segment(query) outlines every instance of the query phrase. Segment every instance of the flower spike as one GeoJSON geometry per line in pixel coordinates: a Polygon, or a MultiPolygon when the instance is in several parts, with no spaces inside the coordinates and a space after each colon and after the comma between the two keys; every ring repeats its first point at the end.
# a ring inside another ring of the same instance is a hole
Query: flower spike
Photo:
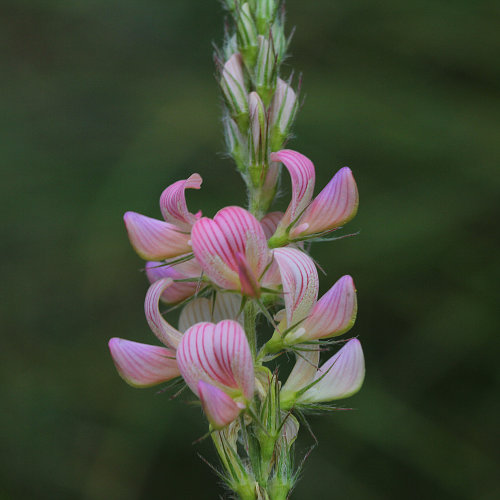
{"type": "Polygon", "coordinates": [[[180,232],[178,228],[172,224],[129,211],[125,213],[124,220],[131,244],[140,257],[146,260],[158,261],[175,257],[190,252],[191,249],[188,243],[189,236],[180,232]]]}
{"type": "Polygon", "coordinates": [[[112,338],[109,342],[109,349],[118,372],[123,379],[131,386],[141,388],[149,387],[164,382],[168,381],[181,375],[177,365],[174,352],[163,347],[149,345],[126,340],[119,338],[112,338]]]}
{"type": "Polygon", "coordinates": [[[191,175],[188,179],[175,182],[164,190],[160,198],[160,209],[165,220],[177,226],[180,230],[189,232],[193,224],[202,214],[193,214],[188,211],[185,196],[185,189],[199,189],[202,183],[202,179],[200,175],[196,173],[191,175]]]}

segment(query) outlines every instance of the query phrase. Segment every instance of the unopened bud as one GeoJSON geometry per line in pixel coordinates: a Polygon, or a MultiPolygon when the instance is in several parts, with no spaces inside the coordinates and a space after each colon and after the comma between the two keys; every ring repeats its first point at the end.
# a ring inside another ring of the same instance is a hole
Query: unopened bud
{"type": "Polygon", "coordinates": [[[256,14],[256,21],[258,32],[263,35],[267,34],[268,29],[274,18],[275,14],[278,4],[278,0],[256,0],[256,6],[255,10],[256,14]]]}
{"type": "Polygon", "coordinates": [[[284,141],[287,137],[294,120],[298,105],[297,97],[295,92],[289,84],[278,77],[276,89],[270,109],[271,145],[272,151],[276,151],[282,148],[284,141]]]}
{"type": "Polygon", "coordinates": [[[220,85],[229,108],[231,115],[238,123],[241,129],[245,129],[248,122],[248,110],[247,95],[243,70],[241,55],[238,53],[232,55],[224,65],[222,72],[222,77],[220,81],[220,85]]]}
{"type": "Polygon", "coordinates": [[[265,173],[267,162],[267,123],[265,109],[262,100],[256,92],[251,92],[249,96],[250,134],[250,174],[252,182],[256,186],[260,186],[265,178],[265,173]]]}
{"type": "Polygon", "coordinates": [[[227,116],[224,122],[224,131],[226,146],[228,152],[234,160],[237,166],[240,171],[245,171],[245,164],[243,156],[243,149],[244,141],[243,137],[240,132],[237,123],[232,119],[227,116]]]}
{"type": "Polygon", "coordinates": [[[277,19],[272,26],[271,30],[273,42],[274,49],[276,56],[278,66],[285,58],[288,46],[288,40],[285,35],[284,30],[284,24],[282,20],[277,19]]]}
{"type": "Polygon", "coordinates": [[[254,20],[251,13],[249,4],[245,2],[237,12],[238,17],[237,22],[237,31],[240,50],[246,63],[249,67],[253,67],[256,60],[258,49],[257,31],[254,20]]]}
{"type": "Polygon", "coordinates": [[[259,34],[259,49],[255,71],[255,83],[257,90],[265,105],[268,106],[275,89],[277,72],[276,58],[271,41],[267,38],[259,34]]]}

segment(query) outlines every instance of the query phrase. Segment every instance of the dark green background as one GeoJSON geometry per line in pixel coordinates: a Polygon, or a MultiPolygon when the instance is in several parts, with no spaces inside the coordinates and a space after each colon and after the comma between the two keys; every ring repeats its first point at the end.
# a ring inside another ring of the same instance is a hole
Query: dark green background
{"type": "MultiPolygon", "coordinates": [[[[158,197],[165,186],[196,171],[205,178],[202,190],[190,195],[190,206],[210,216],[226,204],[243,204],[243,184],[223,155],[218,89],[213,74],[211,43],[222,40],[223,14],[216,0],[6,0],[0,8],[0,111],[2,247],[1,439],[0,498],[108,500],[218,498],[218,481],[196,453],[215,459],[209,443],[190,444],[206,431],[200,411],[151,390],[131,390],[116,374],[105,344],[112,335],[145,342],[154,341],[143,317],[143,299],[147,287],[139,259],[130,248],[121,218],[128,209],[159,217],[158,197]]],[[[348,229],[362,231],[358,237],[315,246],[313,252],[329,274],[321,280],[323,291],[345,272],[354,275],[359,293],[359,317],[352,334],[360,335],[365,351],[368,375],[362,392],[344,403],[357,409],[311,419],[320,444],[307,462],[295,499],[430,499],[497,500],[499,460],[498,237],[500,108],[498,23],[500,8],[497,1],[389,0],[288,1],[288,27],[298,27],[286,69],[304,73],[303,104],[290,145],[315,161],[319,188],[344,164],[353,168],[360,189],[360,212],[348,229]]],[[[304,432],[297,449],[302,454],[313,440],[304,432]]]]}

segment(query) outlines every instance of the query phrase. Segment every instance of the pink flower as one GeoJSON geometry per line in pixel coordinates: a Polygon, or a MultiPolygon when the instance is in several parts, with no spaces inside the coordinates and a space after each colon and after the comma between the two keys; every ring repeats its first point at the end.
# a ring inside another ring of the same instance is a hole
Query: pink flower
{"type": "Polygon", "coordinates": [[[120,375],[129,385],[142,388],[152,386],[172,379],[180,375],[180,373],[175,358],[175,352],[164,347],[149,345],[135,342],[119,338],[112,338],[109,342],[109,348],[116,367],[120,375]]]}
{"type": "Polygon", "coordinates": [[[146,274],[151,284],[163,278],[169,277],[173,280],[186,280],[184,281],[176,281],[170,286],[165,291],[161,297],[161,300],[169,304],[176,304],[190,297],[203,289],[206,285],[202,280],[202,270],[198,262],[194,259],[172,264],[150,261],[146,263],[146,274]]]}
{"type": "Polygon", "coordinates": [[[202,181],[201,177],[197,174],[193,174],[186,180],[178,181],[165,189],[160,198],[160,206],[165,222],[133,212],[125,212],[124,219],[131,244],[139,255],[146,260],[157,261],[174,258],[191,252],[189,244],[189,232],[193,224],[201,216],[200,212],[196,215],[189,212],[186,205],[185,194],[185,188],[199,189],[202,181]]]}
{"type": "Polygon", "coordinates": [[[279,328],[265,347],[268,352],[275,352],[281,349],[298,343],[341,335],[349,330],[353,325],[355,321],[357,310],[356,292],[352,278],[347,275],[339,279],[326,294],[317,300],[319,285],[317,270],[311,258],[299,250],[287,247],[274,250],[274,258],[279,268],[284,294],[286,318],[280,323],[279,328]]]}
{"type": "Polygon", "coordinates": [[[325,402],[349,397],[359,391],[364,380],[365,372],[365,366],[363,353],[360,342],[356,339],[351,339],[334,355],[319,368],[317,368],[319,360],[319,351],[301,351],[301,356],[297,356],[297,361],[287,381],[282,389],[281,396],[284,408],[291,407],[296,403],[303,404],[325,402]]]}
{"type": "Polygon", "coordinates": [[[254,391],[254,372],[251,351],[244,331],[240,324],[231,320],[225,320],[216,324],[210,323],[198,323],[189,328],[184,335],[179,345],[177,353],[177,361],[179,369],[184,379],[193,392],[201,399],[204,410],[209,420],[214,428],[220,428],[233,421],[253,397],[254,391]]]}
{"type": "Polygon", "coordinates": [[[314,166],[308,158],[297,152],[290,150],[282,150],[271,154],[271,160],[275,162],[281,161],[290,173],[292,184],[292,199],[288,208],[274,235],[271,239],[270,246],[280,246],[294,239],[323,233],[337,228],[349,221],[355,216],[358,206],[358,190],[351,171],[348,167],[341,168],[311,203],[315,182],[315,173],[314,166]]]}
{"type": "Polygon", "coordinates": [[[260,281],[264,272],[271,261],[271,257],[263,227],[254,216],[242,208],[235,206],[222,208],[213,219],[203,217],[195,223],[192,230],[191,241],[193,252],[205,273],[213,283],[223,289],[239,291],[245,295],[255,297],[260,295],[260,281]]]}

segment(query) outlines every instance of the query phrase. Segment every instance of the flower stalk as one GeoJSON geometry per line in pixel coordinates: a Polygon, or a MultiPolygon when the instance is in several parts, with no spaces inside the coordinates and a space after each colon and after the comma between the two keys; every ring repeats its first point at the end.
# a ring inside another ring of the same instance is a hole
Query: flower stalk
{"type": "Polygon", "coordinates": [[[361,342],[353,338],[321,364],[321,354],[336,344],[332,340],[353,328],[357,312],[356,288],[350,275],[341,276],[324,296],[318,299],[319,279],[316,264],[304,249],[304,241],[312,242],[338,229],[356,215],[359,193],[351,170],[344,166],[315,197],[315,167],[307,156],[286,148],[298,109],[298,94],[289,75],[283,75],[281,66],[287,51],[289,39],[285,34],[282,0],[225,0],[225,6],[233,21],[218,57],[219,82],[223,103],[223,123],[227,154],[232,158],[247,188],[247,209],[237,206],[223,207],[212,219],[187,208],[185,189],[201,189],[202,177],[196,173],[165,188],[159,200],[163,221],[129,211],[123,216],[130,241],[139,256],[148,261],[145,267],[150,286],[145,298],[145,312],[148,325],[162,346],[152,346],[113,337],[108,344],[119,375],[133,387],[148,387],[176,379],[189,388],[193,397],[198,398],[209,425],[209,432],[220,460],[219,475],[230,491],[242,500],[283,500],[289,497],[301,471],[294,466],[294,445],[300,426],[297,418],[309,410],[331,412],[331,402],[353,395],[361,388],[365,372],[361,342]],[[283,170],[290,176],[292,188],[289,206],[284,213],[271,209],[283,170]],[[284,351],[295,355],[296,363],[286,381],[282,381],[279,367],[272,372],[266,364],[277,359],[280,367],[285,361],[284,351]],[[160,310],[160,302],[182,307],[177,328],[169,323],[160,310]],[[266,334],[265,323],[272,328],[272,335],[266,334]]]}

